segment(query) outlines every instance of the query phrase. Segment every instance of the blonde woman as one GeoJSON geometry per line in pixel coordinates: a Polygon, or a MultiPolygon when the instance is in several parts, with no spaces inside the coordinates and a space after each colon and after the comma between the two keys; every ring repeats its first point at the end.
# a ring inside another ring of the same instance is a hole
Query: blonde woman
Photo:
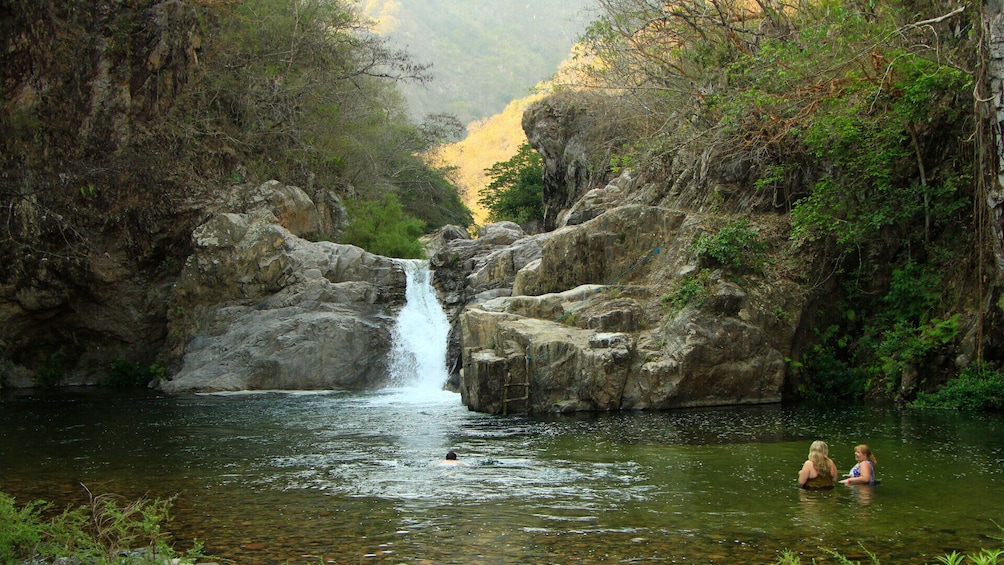
{"type": "Polygon", "coordinates": [[[876,482],[875,469],[876,459],[868,445],[862,444],[854,448],[855,465],[848,474],[843,476],[848,477],[840,482],[847,485],[858,484],[863,484],[874,485],[876,482]]]}
{"type": "Polygon", "coordinates": [[[799,472],[798,482],[801,487],[807,489],[828,489],[833,487],[837,481],[838,473],[835,463],[828,456],[828,447],[825,442],[818,440],[811,444],[808,458],[799,472]]]}

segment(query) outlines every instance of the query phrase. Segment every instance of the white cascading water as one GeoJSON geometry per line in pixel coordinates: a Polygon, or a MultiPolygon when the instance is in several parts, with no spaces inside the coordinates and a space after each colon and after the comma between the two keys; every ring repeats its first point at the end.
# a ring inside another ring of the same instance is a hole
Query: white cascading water
{"type": "Polygon", "coordinates": [[[446,357],[450,325],[432,284],[432,273],[427,260],[400,260],[407,276],[406,303],[400,312],[393,331],[390,361],[390,375],[393,386],[428,392],[441,392],[447,380],[446,357]]]}

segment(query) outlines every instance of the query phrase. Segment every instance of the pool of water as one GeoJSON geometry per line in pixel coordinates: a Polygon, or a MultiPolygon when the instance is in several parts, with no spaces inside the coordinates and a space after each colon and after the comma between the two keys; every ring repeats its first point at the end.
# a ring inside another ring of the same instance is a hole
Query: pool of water
{"type": "Polygon", "coordinates": [[[5,393],[0,402],[0,488],[23,502],[40,497],[64,505],[87,500],[82,484],[95,493],[158,497],[178,495],[170,528],[183,549],[193,537],[203,541],[208,552],[240,564],[365,563],[771,563],[784,548],[803,553],[803,563],[827,558],[824,548],[870,562],[865,551],[873,552],[883,563],[925,563],[946,552],[1002,547],[1004,508],[1004,420],[1001,416],[861,407],[818,408],[770,406],[544,417],[499,417],[469,412],[454,393],[391,390],[371,393],[275,393],[181,396],[93,391],[5,393]],[[842,473],[853,464],[853,445],[868,442],[878,458],[879,485],[810,493],[797,488],[795,478],[813,439],[825,439],[842,473]],[[451,449],[469,466],[444,468],[436,464],[451,449]]]}

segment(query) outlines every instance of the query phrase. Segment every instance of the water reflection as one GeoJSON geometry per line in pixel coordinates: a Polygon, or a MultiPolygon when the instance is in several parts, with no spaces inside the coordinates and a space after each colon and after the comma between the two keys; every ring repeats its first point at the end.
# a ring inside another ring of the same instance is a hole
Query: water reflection
{"type": "Polygon", "coordinates": [[[871,485],[862,484],[860,485],[855,485],[847,486],[853,498],[859,505],[866,506],[872,502],[876,487],[871,485]]]}

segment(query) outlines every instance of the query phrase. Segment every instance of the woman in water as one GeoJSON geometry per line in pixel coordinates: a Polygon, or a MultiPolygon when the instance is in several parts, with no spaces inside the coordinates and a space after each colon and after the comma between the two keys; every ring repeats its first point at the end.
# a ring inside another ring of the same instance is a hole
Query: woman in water
{"type": "Polygon", "coordinates": [[[811,444],[808,458],[799,472],[798,482],[801,487],[808,489],[825,489],[832,488],[836,482],[838,474],[835,463],[828,456],[828,447],[825,442],[817,440],[811,444]]]}
{"type": "Polygon", "coordinates": [[[849,473],[845,475],[846,479],[839,482],[849,485],[854,484],[863,484],[874,485],[876,481],[875,471],[874,466],[877,461],[868,445],[861,444],[854,448],[854,455],[856,463],[849,473]]]}

